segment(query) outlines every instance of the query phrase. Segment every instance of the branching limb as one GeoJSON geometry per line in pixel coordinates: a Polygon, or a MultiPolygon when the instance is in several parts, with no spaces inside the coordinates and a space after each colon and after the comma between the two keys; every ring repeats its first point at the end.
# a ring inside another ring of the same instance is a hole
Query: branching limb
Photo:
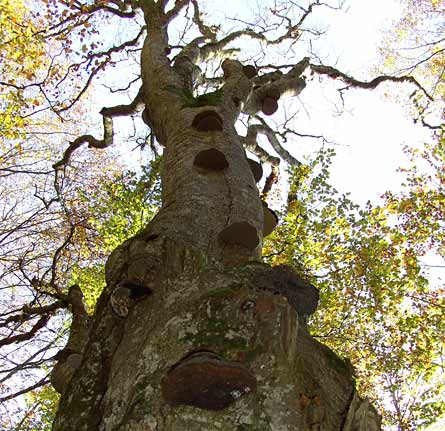
{"type": "Polygon", "coordinates": [[[18,334],[14,336],[6,337],[0,340],[0,347],[11,344],[28,340],[34,337],[37,332],[41,329],[46,326],[50,318],[49,314],[45,314],[39,319],[31,329],[31,330],[27,332],[22,334],[18,334]]]}
{"type": "Polygon", "coordinates": [[[0,402],[4,402],[12,399],[36,389],[49,383],[49,378],[48,380],[49,374],[42,379],[33,385],[14,393],[4,397],[0,398],[0,402]]]}
{"type": "Polygon", "coordinates": [[[279,176],[279,172],[280,158],[272,156],[266,151],[257,143],[257,139],[258,133],[262,133],[260,129],[262,127],[259,125],[249,125],[246,136],[243,140],[244,145],[247,150],[254,154],[259,158],[261,162],[265,163],[269,163],[271,166],[271,171],[265,182],[262,193],[262,198],[266,199],[268,194],[272,187],[278,180],[279,176]]]}
{"type": "Polygon", "coordinates": [[[285,74],[279,71],[275,71],[261,76],[254,80],[254,90],[250,96],[243,110],[246,114],[254,115],[262,109],[262,104],[266,97],[271,97],[277,101],[283,95],[295,96],[299,95],[306,85],[306,83],[302,76],[304,72],[309,65],[309,58],[306,57],[296,64],[285,74]]]}
{"type": "MultiPolygon", "coordinates": [[[[174,5],[172,9],[171,9],[165,13],[165,20],[167,24],[176,17],[177,17],[183,8],[189,4],[190,0],[176,0],[174,5]]],[[[164,9],[165,7],[167,2],[163,0],[162,5],[164,9]]]]}
{"type": "Polygon", "coordinates": [[[45,306],[37,307],[31,307],[26,305],[22,307],[22,313],[10,316],[2,322],[0,323],[0,327],[4,327],[13,322],[22,322],[30,320],[38,315],[47,315],[61,308],[66,308],[68,304],[64,301],[58,301],[51,304],[45,306]]]}
{"type": "Polygon", "coordinates": [[[268,39],[265,34],[267,31],[266,27],[261,31],[255,31],[251,28],[247,28],[243,30],[234,31],[217,42],[213,37],[211,42],[201,48],[201,58],[205,60],[213,56],[219,55],[228,44],[242,37],[248,37],[252,39],[258,40],[268,45],[278,45],[287,40],[297,41],[304,30],[301,28],[308,17],[313,11],[314,7],[319,6],[330,6],[317,0],[313,2],[305,9],[297,5],[296,6],[302,10],[302,14],[298,22],[294,23],[289,18],[282,14],[275,8],[271,10],[272,14],[287,22],[286,28],[286,32],[274,39],[268,39]]]}
{"type": "Polygon", "coordinates": [[[395,82],[400,83],[407,82],[413,84],[419,90],[431,101],[433,100],[432,96],[425,89],[413,76],[403,76],[397,77],[386,75],[379,76],[368,82],[358,80],[330,66],[309,64],[312,71],[320,75],[326,75],[333,79],[340,79],[350,87],[366,89],[374,89],[381,84],[387,82],[395,82]]]}
{"type": "Polygon", "coordinates": [[[263,201],[266,200],[269,193],[274,184],[276,184],[279,178],[279,170],[278,166],[274,166],[272,165],[270,174],[268,176],[265,181],[262,192],[261,193],[261,197],[263,201]]]}
{"type": "Polygon", "coordinates": [[[129,105],[118,105],[114,107],[104,108],[100,111],[103,117],[103,139],[99,140],[91,135],[84,135],[79,137],[69,144],[69,146],[65,151],[62,159],[53,165],[53,169],[59,169],[69,163],[72,153],[84,144],[87,143],[90,148],[104,149],[113,144],[113,138],[114,134],[113,129],[113,117],[126,116],[130,115],[136,112],[136,111],[142,103],[142,98],[143,92],[141,87],[136,97],[129,105]]]}
{"type": "Polygon", "coordinates": [[[253,134],[255,141],[258,133],[262,134],[267,137],[270,144],[280,157],[289,164],[295,166],[300,166],[301,162],[296,159],[284,148],[282,146],[276,136],[276,132],[272,130],[268,124],[264,120],[264,119],[258,116],[253,117],[258,120],[261,124],[250,125],[248,131],[248,136],[250,132],[252,136],[253,134]]]}
{"type": "Polygon", "coordinates": [[[107,107],[109,108],[104,107],[100,112],[103,116],[110,117],[128,116],[133,114],[137,112],[143,104],[143,87],[140,87],[139,91],[134,99],[130,104],[126,105],[119,105],[112,107],[107,107]]]}
{"type": "Polygon", "coordinates": [[[71,70],[78,70],[80,66],[84,66],[87,69],[92,66],[92,70],[86,82],[83,87],[75,97],[64,107],[56,109],[52,108],[58,115],[63,112],[70,109],[75,103],[77,103],[89,87],[93,79],[100,71],[104,70],[107,65],[111,60],[113,54],[122,52],[123,50],[133,46],[136,46],[146,30],[146,26],[143,26],[135,37],[131,40],[125,42],[117,46],[114,46],[106,51],[97,52],[88,55],[81,63],[73,64],[68,68],[68,71],[62,79],[58,82],[56,86],[60,86],[67,78],[71,70]],[[94,61],[100,62],[95,66],[93,67],[94,61]]]}
{"type": "Polygon", "coordinates": [[[208,40],[214,41],[216,40],[217,32],[219,28],[217,27],[210,27],[204,23],[205,22],[201,19],[201,15],[199,7],[198,2],[197,0],[191,0],[192,4],[193,4],[194,10],[193,22],[197,25],[200,32],[204,38],[208,40]]]}

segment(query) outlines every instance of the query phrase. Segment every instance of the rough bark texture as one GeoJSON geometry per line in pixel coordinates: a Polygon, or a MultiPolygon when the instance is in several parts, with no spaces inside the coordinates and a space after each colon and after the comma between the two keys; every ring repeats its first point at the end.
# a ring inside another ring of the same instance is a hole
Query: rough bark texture
{"type": "MultiPolygon", "coordinates": [[[[194,108],[184,107],[179,96],[165,87],[187,88],[196,76],[196,53],[185,50],[172,65],[166,56],[167,38],[163,17],[157,3],[145,2],[144,11],[149,28],[142,55],[142,73],[145,109],[144,117],[165,149],[163,172],[163,207],[145,230],[116,249],[109,258],[106,269],[107,286],[100,298],[90,325],[91,329],[83,351],[81,365],[63,387],[60,406],[54,426],[55,431],[181,431],[210,430],[243,431],[330,430],[359,431],[380,429],[378,416],[370,405],[355,394],[350,368],[327,348],[313,339],[305,328],[303,314],[311,312],[317,298],[312,287],[300,282],[286,270],[275,271],[260,263],[263,209],[255,182],[234,124],[244,105],[252,112],[260,109],[262,95],[269,94],[266,86],[253,94],[252,77],[245,76],[241,62],[225,60],[223,96],[217,105],[194,108]],[[195,163],[197,154],[210,149],[218,150],[226,159],[221,169],[205,169],[195,163]],[[202,131],[192,125],[198,113],[211,110],[221,119],[221,130],[202,131]]],[[[304,87],[304,81],[294,72],[284,81],[270,84],[273,91],[299,93],[304,87]]]]}

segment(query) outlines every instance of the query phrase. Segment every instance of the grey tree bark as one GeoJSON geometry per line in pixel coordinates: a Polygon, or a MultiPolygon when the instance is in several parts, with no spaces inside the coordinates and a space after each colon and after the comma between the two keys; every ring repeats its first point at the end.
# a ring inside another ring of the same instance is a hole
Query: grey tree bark
{"type": "Polygon", "coordinates": [[[108,259],[106,270],[107,285],[88,324],[88,339],[76,345],[82,361],[67,362],[65,354],[62,365],[73,368],[60,388],[62,394],[54,431],[172,431],[217,430],[236,431],[338,430],[351,431],[380,430],[380,420],[374,409],[355,394],[351,368],[327,348],[312,338],[305,326],[304,317],[315,310],[318,292],[286,267],[270,268],[261,262],[264,210],[243,146],[247,139],[238,135],[234,125],[242,109],[252,114],[271,107],[284,94],[297,95],[306,85],[301,76],[303,62],[289,72],[259,81],[238,60],[226,59],[223,64],[224,82],[218,102],[196,107],[185,106],[180,91],[189,90],[199,77],[198,62],[213,54],[223,55],[224,44],[190,45],[171,62],[168,58],[167,24],[171,18],[156,2],[141,2],[149,29],[142,52],[142,100],[145,106],[144,117],[165,149],[162,175],[163,197],[162,209],[144,230],[117,248],[108,259]]]}

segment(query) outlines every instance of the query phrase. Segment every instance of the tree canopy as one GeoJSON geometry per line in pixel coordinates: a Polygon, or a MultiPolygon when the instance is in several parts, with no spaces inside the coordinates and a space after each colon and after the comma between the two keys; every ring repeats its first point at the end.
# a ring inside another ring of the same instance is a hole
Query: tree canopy
{"type": "MultiPolygon", "coordinates": [[[[263,256],[271,265],[289,264],[321,290],[320,310],[307,322],[313,334],[353,364],[360,393],[378,402],[388,429],[422,430],[444,418],[443,340],[445,299],[443,286],[430,284],[421,258],[433,252],[443,257],[444,249],[444,140],[442,118],[430,120],[439,101],[443,101],[443,1],[408,1],[395,46],[382,48],[386,61],[381,75],[362,81],[322,61],[313,50],[314,41],[333,36],[319,25],[316,14],[321,10],[334,14],[341,6],[338,1],[262,2],[250,20],[228,15],[226,22],[213,22],[204,2],[181,0],[144,2],[160,10],[171,25],[166,59],[180,71],[199,63],[195,87],[185,93],[173,85],[162,90],[185,108],[218,104],[223,77],[231,74],[224,59],[238,58],[244,65],[244,73],[255,80],[255,91],[244,108],[239,127],[244,133],[244,148],[267,167],[267,178],[261,185],[263,198],[271,200],[285,186],[289,194],[276,208],[282,222],[264,244],[263,256]],[[297,114],[285,105],[286,95],[295,96],[309,83],[334,86],[340,102],[347,104],[347,89],[371,90],[393,83],[413,89],[412,98],[407,101],[417,121],[432,131],[432,138],[422,149],[406,148],[412,165],[403,167],[406,180],[401,192],[388,191],[381,202],[360,207],[330,185],[329,172],[334,152],[325,138],[298,130],[297,114]],[[314,154],[304,158],[291,146],[301,138],[314,142],[314,154]],[[288,185],[282,182],[284,162],[288,168],[288,185]],[[413,42],[416,55],[405,56],[413,42]]],[[[160,173],[162,142],[142,111],[140,55],[144,38],[150,31],[144,21],[140,1],[114,1],[42,0],[30,3],[5,0],[0,6],[0,104],[0,167],[2,204],[0,239],[0,372],[1,428],[7,430],[50,429],[58,396],[49,384],[49,372],[66,340],[72,307],[69,287],[81,285],[90,314],[105,283],[104,266],[106,257],[118,245],[141,230],[161,206],[160,173]]]]}

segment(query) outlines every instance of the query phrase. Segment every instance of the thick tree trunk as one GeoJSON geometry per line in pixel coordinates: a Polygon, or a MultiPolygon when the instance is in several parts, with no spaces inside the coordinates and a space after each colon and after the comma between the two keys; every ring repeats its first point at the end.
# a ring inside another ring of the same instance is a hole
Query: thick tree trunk
{"type": "Polygon", "coordinates": [[[81,365],[64,387],[54,431],[113,431],[278,430],[332,430],[359,431],[380,429],[378,416],[372,408],[356,396],[349,367],[327,348],[311,338],[299,314],[313,312],[314,290],[286,268],[273,270],[260,263],[263,222],[263,209],[254,179],[234,125],[242,105],[250,94],[251,84],[237,61],[225,62],[224,100],[216,107],[184,108],[176,95],[166,90],[167,85],[183,86],[192,73],[186,68],[188,56],[171,67],[165,56],[166,35],[156,9],[146,8],[150,26],[142,57],[146,118],[165,148],[163,172],[163,208],[146,229],[113,252],[106,266],[107,286],[100,298],[92,322],[81,365]],[[216,112],[216,131],[196,126],[196,118],[203,111],[216,112]]]}

